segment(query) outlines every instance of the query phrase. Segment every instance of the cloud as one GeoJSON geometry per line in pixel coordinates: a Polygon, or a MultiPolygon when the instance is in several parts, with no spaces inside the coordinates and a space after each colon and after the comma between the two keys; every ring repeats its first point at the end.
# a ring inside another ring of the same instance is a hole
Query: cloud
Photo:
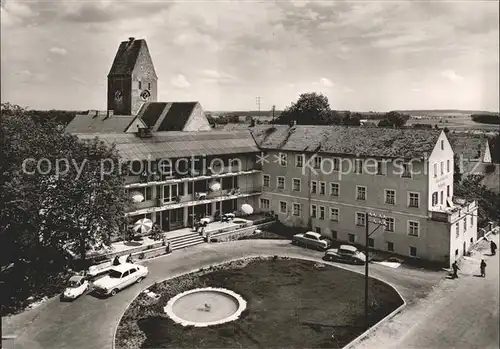
{"type": "Polygon", "coordinates": [[[354,89],[351,88],[346,86],[346,87],[343,88],[344,91],[350,93],[350,92],[354,92],[354,89]]]}
{"type": "Polygon", "coordinates": [[[67,54],[67,50],[63,48],[55,47],[51,47],[53,48],[50,48],[49,52],[54,54],[61,55],[65,55],[67,54]]]}
{"type": "Polygon", "coordinates": [[[171,84],[177,87],[182,88],[186,88],[191,86],[191,85],[188,81],[185,76],[181,74],[178,74],[171,79],[171,84]]]}
{"type": "Polygon", "coordinates": [[[46,80],[48,75],[39,73],[34,73],[29,70],[21,70],[16,73],[16,75],[21,82],[41,82],[46,80]]]}
{"type": "Polygon", "coordinates": [[[441,72],[441,76],[442,76],[448,79],[453,82],[460,82],[464,80],[465,80],[463,76],[458,75],[455,71],[451,70],[445,70],[441,72]]]}
{"type": "Polygon", "coordinates": [[[202,70],[200,75],[202,76],[204,82],[211,83],[224,84],[233,83],[237,81],[236,77],[224,72],[219,71],[212,69],[204,69],[206,70],[202,70]]]}
{"type": "Polygon", "coordinates": [[[334,86],[334,84],[330,79],[326,78],[321,78],[320,80],[320,84],[321,84],[326,87],[330,87],[334,86]]]}
{"type": "Polygon", "coordinates": [[[87,83],[85,81],[79,78],[73,76],[72,78],[71,76],[71,80],[72,80],[82,85],[85,85],[86,87],[87,83]]]}

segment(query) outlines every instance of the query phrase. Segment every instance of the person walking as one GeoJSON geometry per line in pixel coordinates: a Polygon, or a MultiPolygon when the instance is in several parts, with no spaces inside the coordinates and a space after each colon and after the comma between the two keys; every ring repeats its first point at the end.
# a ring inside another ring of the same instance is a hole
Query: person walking
{"type": "Polygon", "coordinates": [[[460,270],[456,261],[454,261],[452,265],[453,273],[452,277],[453,279],[458,278],[458,270],[460,270]]]}
{"type": "Polygon", "coordinates": [[[497,247],[496,243],[492,240],[490,242],[490,246],[491,254],[493,257],[496,253],[497,247]]]}
{"type": "Polygon", "coordinates": [[[480,269],[481,273],[481,277],[485,277],[485,270],[487,265],[484,260],[484,259],[481,260],[480,269]]]}

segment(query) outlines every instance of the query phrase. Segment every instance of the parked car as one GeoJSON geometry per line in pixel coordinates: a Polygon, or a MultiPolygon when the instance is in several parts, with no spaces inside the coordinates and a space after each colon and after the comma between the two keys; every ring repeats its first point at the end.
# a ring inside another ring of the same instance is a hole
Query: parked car
{"type": "Polygon", "coordinates": [[[124,263],[113,267],[109,271],[107,275],[98,280],[93,283],[96,293],[107,296],[114,296],[117,292],[134,283],[142,281],[148,274],[148,268],[144,266],[130,263],[124,263]]]}
{"type": "Polygon", "coordinates": [[[332,243],[320,234],[315,232],[310,231],[303,234],[296,234],[293,236],[292,243],[299,246],[304,246],[309,248],[313,248],[319,250],[325,250],[329,248],[332,243]]]}
{"type": "Polygon", "coordinates": [[[355,246],[349,245],[342,245],[337,249],[328,249],[325,253],[324,259],[326,260],[356,264],[365,264],[366,258],[365,254],[359,251],[355,246]]]}
{"type": "Polygon", "coordinates": [[[90,285],[89,281],[85,277],[81,275],[76,275],[69,278],[67,288],[63,291],[62,296],[63,299],[68,299],[73,300],[77,298],[89,289],[90,285]]]}

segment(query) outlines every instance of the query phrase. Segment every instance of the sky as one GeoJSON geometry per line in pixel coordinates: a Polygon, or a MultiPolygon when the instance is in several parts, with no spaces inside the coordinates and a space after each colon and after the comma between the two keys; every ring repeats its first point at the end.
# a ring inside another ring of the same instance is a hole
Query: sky
{"type": "Polygon", "coordinates": [[[295,101],[302,92],[318,92],[327,96],[332,109],[359,111],[385,111],[397,109],[458,109],[499,111],[499,6],[497,1],[265,1],[135,1],[83,0],[47,1],[1,0],[1,100],[33,109],[65,109],[69,110],[106,109],[107,76],[120,42],[132,37],[146,39],[159,80],[158,101],[199,101],[205,110],[257,110],[256,97],[261,97],[261,110],[282,109],[295,101]]]}

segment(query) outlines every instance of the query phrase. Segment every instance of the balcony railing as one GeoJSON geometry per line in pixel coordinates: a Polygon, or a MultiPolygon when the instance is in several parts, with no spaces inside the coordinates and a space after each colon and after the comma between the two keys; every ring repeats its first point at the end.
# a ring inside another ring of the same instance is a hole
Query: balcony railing
{"type": "Polygon", "coordinates": [[[158,185],[169,184],[181,183],[186,182],[191,182],[199,180],[217,178],[231,177],[243,175],[248,175],[262,172],[260,169],[251,169],[251,170],[215,173],[193,174],[193,176],[185,175],[187,176],[166,176],[164,175],[162,179],[158,176],[147,176],[149,177],[131,176],[127,177],[125,181],[125,188],[134,188],[158,185]]]}

